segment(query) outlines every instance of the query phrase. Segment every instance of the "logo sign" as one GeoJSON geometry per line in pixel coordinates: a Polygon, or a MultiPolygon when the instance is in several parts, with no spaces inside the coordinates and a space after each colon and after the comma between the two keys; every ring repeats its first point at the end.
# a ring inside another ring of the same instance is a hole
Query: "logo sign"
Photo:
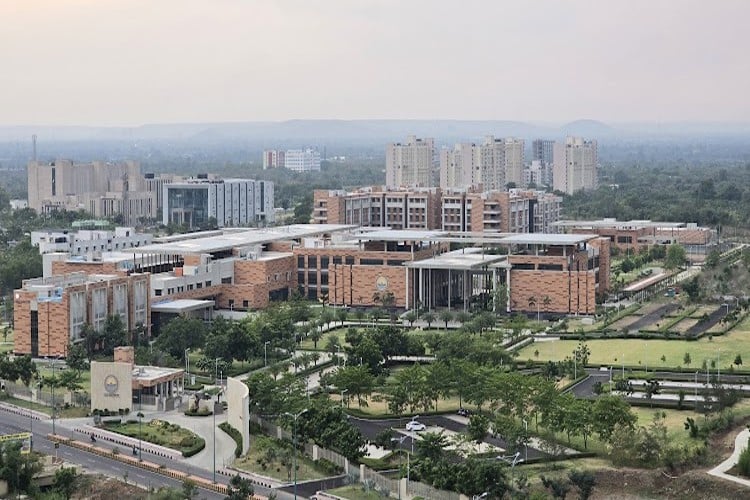
{"type": "Polygon", "coordinates": [[[14,434],[0,435],[0,444],[11,442],[21,442],[21,453],[26,454],[30,453],[31,449],[31,441],[32,437],[31,433],[18,433],[14,434]]]}
{"type": "Polygon", "coordinates": [[[381,292],[387,290],[389,284],[388,279],[384,276],[380,275],[376,280],[376,289],[381,292]]]}
{"type": "Polygon", "coordinates": [[[116,397],[119,395],[117,394],[119,387],[119,382],[116,376],[110,374],[110,375],[106,376],[104,380],[104,384],[105,396],[112,397],[116,397]]]}

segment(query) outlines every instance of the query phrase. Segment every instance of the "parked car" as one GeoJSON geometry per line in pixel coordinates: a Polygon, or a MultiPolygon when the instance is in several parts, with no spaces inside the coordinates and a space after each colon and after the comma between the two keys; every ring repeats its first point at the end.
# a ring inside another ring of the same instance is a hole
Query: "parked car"
{"type": "Polygon", "coordinates": [[[418,432],[423,431],[426,429],[426,425],[415,420],[412,420],[406,424],[406,430],[409,431],[418,432]]]}
{"type": "Polygon", "coordinates": [[[462,407],[458,409],[457,414],[461,416],[468,417],[471,415],[471,411],[467,409],[462,407]]]}

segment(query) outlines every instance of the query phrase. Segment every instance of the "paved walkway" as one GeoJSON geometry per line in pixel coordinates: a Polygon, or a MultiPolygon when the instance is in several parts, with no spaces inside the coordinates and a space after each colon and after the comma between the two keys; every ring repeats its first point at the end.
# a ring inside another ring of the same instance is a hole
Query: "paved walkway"
{"type": "Polygon", "coordinates": [[[750,480],[727,474],[726,472],[738,463],[740,455],[744,449],[748,447],[748,439],[750,439],[750,430],[746,429],[737,434],[735,441],[734,451],[730,457],[712,469],[708,471],[708,474],[716,477],[734,482],[745,486],[750,487],[750,480]]]}

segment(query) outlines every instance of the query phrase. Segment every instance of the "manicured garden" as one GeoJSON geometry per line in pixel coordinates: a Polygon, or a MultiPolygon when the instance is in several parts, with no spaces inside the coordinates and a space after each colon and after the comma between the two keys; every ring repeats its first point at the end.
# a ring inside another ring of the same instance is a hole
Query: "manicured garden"
{"type": "Polygon", "coordinates": [[[107,423],[103,425],[106,430],[121,434],[129,437],[140,438],[148,442],[174,449],[181,452],[183,456],[188,457],[196,454],[202,450],[205,446],[205,441],[191,431],[174,424],[160,420],[152,420],[148,422],[144,422],[140,426],[137,420],[130,420],[125,423],[107,423]]]}
{"type": "MultiPolygon", "coordinates": [[[[586,341],[591,353],[587,361],[592,364],[638,366],[649,367],[682,368],[687,371],[701,367],[702,361],[719,359],[720,367],[724,370],[729,369],[738,354],[745,360],[750,360],[750,319],[745,319],[730,332],[722,336],[704,337],[695,341],[679,340],[611,339],[592,339],[586,341]],[[685,363],[685,353],[690,355],[690,364],[685,363]]],[[[536,342],[518,350],[518,360],[544,361],[548,360],[559,361],[571,356],[579,341],[574,339],[545,342],[536,342]]]]}

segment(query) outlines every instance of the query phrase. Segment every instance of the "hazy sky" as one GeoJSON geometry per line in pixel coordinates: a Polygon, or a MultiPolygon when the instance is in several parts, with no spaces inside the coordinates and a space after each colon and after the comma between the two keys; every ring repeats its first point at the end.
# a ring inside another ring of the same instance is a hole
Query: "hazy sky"
{"type": "Polygon", "coordinates": [[[0,125],[39,124],[134,125],[148,123],[272,120],[303,118],[389,118],[504,119],[554,122],[588,118],[610,121],[747,121],[750,117],[750,59],[747,27],[750,20],[750,0],[591,0],[485,0],[1,0],[0,5],[0,125]]]}

